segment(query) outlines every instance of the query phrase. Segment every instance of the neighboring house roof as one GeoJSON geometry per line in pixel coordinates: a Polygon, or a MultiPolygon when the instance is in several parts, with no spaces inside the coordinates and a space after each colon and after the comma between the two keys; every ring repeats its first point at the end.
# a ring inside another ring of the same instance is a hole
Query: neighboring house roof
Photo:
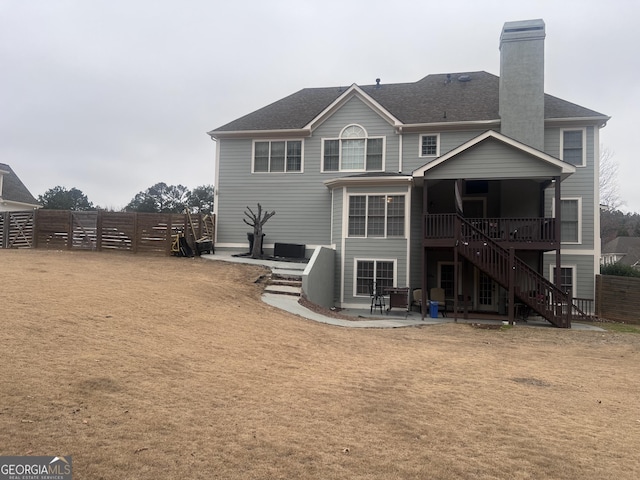
{"type": "MultiPolygon", "coordinates": [[[[446,123],[499,121],[499,77],[483,71],[451,74],[433,74],[413,83],[365,85],[357,88],[405,125],[438,124],[446,123]]],[[[353,87],[306,88],[209,132],[213,137],[217,133],[265,130],[303,129],[311,123],[334,102],[353,87]]],[[[545,94],[545,119],[586,118],[605,122],[610,118],[603,114],[545,94]]]]}
{"type": "Polygon", "coordinates": [[[622,265],[635,266],[640,260],[640,237],[620,236],[603,245],[601,253],[602,255],[611,254],[624,255],[622,259],[617,262],[622,265]]]}
{"type": "Polygon", "coordinates": [[[0,184],[0,201],[14,202],[32,205],[36,206],[39,205],[37,201],[18,177],[9,165],[0,163],[0,174],[2,177],[2,181],[0,184]]]}

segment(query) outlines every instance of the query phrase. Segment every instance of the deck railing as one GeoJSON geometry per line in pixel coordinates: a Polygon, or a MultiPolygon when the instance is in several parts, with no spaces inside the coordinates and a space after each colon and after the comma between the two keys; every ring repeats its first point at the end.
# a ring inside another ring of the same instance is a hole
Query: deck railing
{"type": "MultiPolygon", "coordinates": [[[[555,227],[555,218],[535,218],[518,217],[514,218],[474,218],[465,220],[479,232],[497,242],[503,241],[541,243],[552,244],[556,242],[555,227]]],[[[456,239],[455,223],[457,214],[429,214],[424,216],[425,226],[425,239],[456,239]]]]}

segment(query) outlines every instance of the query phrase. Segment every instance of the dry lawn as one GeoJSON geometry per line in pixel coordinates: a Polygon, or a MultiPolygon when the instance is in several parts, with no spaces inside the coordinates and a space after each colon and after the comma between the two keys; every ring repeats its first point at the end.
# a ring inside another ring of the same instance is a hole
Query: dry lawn
{"type": "Polygon", "coordinates": [[[252,282],[264,271],[257,267],[205,260],[94,253],[0,250],[0,455],[73,455],[74,479],[436,479],[465,478],[490,479],[638,479],[640,475],[640,334],[517,327],[505,330],[482,330],[464,324],[397,329],[348,329],[317,324],[261,303],[261,286],[252,282]]]}

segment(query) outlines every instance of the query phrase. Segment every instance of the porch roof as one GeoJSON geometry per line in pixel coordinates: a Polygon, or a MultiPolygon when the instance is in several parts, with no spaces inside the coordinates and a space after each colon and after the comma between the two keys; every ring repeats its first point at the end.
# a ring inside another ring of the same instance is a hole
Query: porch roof
{"type": "Polygon", "coordinates": [[[500,146],[510,149],[513,153],[507,156],[509,163],[501,163],[497,162],[493,164],[494,172],[489,164],[476,165],[475,171],[465,168],[465,174],[456,174],[456,169],[451,169],[451,173],[445,173],[434,177],[439,178],[445,178],[448,174],[451,179],[460,178],[481,178],[485,179],[498,178],[532,178],[542,176],[549,177],[549,172],[554,176],[561,176],[563,180],[576,171],[576,167],[561,160],[495,131],[488,130],[454,149],[413,171],[412,175],[417,184],[421,183],[425,176],[429,177],[437,169],[442,172],[443,167],[463,158],[468,161],[469,157],[467,153],[491,142],[496,143],[500,146]],[[535,162],[537,169],[528,169],[522,167],[530,162],[535,162]],[[534,173],[534,170],[538,170],[545,173],[534,173]],[[510,161],[517,158],[518,162],[510,161]]]}
{"type": "Polygon", "coordinates": [[[324,181],[325,186],[330,189],[337,187],[348,186],[378,186],[401,185],[411,184],[413,181],[413,176],[401,173],[379,172],[368,172],[370,173],[359,174],[348,176],[335,178],[324,181]]]}

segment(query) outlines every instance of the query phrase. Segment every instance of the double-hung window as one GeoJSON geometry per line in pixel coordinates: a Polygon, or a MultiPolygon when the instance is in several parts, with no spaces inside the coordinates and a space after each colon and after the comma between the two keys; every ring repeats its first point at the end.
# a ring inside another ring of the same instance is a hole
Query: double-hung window
{"type": "Polygon", "coordinates": [[[384,148],[384,137],[369,137],[366,131],[363,127],[356,125],[351,125],[342,130],[339,139],[325,139],[323,143],[323,171],[379,171],[383,170],[384,148]]]}
{"type": "Polygon", "coordinates": [[[586,147],[585,149],[586,140],[585,129],[565,129],[561,131],[561,159],[566,162],[576,166],[585,166],[586,162],[586,147]]]}
{"type": "Polygon", "coordinates": [[[561,243],[581,243],[581,227],[580,223],[581,215],[581,199],[578,198],[574,199],[561,199],[561,243]]]}
{"type": "MultiPolygon", "coordinates": [[[[557,286],[566,293],[570,294],[575,297],[574,287],[575,285],[575,281],[574,277],[576,272],[574,267],[561,267],[560,274],[560,285],[557,286]]],[[[556,274],[557,271],[555,266],[551,266],[552,282],[555,282],[556,274]]]]}
{"type": "Polygon", "coordinates": [[[405,237],[405,195],[351,195],[349,201],[348,237],[405,237]]]}
{"type": "Polygon", "coordinates": [[[391,260],[356,260],[356,275],[355,295],[369,295],[371,286],[375,284],[377,289],[384,292],[384,289],[394,287],[395,283],[395,261],[391,260]]]}
{"type": "Polygon", "coordinates": [[[289,140],[285,141],[254,141],[253,172],[302,172],[302,141],[298,140],[289,140]]]}
{"type": "Polygon", "coordinates": [[[426,134],[420,136],[420,157],[434,157],[439,156],[439,134],[426,134]]]}

